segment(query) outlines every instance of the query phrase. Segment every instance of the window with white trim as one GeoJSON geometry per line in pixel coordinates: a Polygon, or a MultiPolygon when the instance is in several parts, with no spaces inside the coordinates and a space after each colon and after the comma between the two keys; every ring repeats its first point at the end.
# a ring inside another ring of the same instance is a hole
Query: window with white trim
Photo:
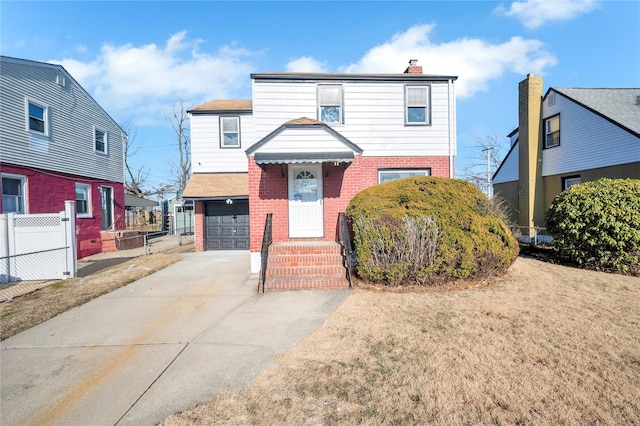
{"type": "Polygon", "coordinates": [[[22,214],[26,213],[25,192],[26,194],[26,176],[10,174],[1,174],[2,192],[2,213],[15,213],[22,214]]]}
{"type": "Polygon", "coordinates": [[[343,124],[343,104],[342,85],[338,84],[318,84],[318,120],[325,123],[343,124]]]}
{"type": "Polygon", "coordinates": [[[220,148],[241,148],[240,133],[240,117],[220,117],[220,148]]]}
{"type": "Polygon", "coordinates": [[[426,168],[424,169],[380,169],[378,172],[378,183],[382,183],[389,182],[408,177],[425,176],[431,176],[431,168],[426,168]]]}
{"type": "Polygon", "coordinates": [[[424,85],[422,86],[405,86],[405,124],[410,125],[426,125],[430,124],[430,110],[429,106],[430,102],[430,85],[424,85]]]}
{"type": "Polygon", "coordinates": [[[564,191],[574,185],[580,184],[581,182],[581,177],[579,176],[569,176],[571,177],[566,177],[562,178],[562,187],[564,191]]]}
{"type": "Polygon", "coordinates": [[[559,114],[544,120],[545,136],[545,148],[555,147],[560,145],[560,118],[559,114]]]}
{"type": "Polygon", "coordinates": [[[43,135],[48,136],[49,132],[48,117],[48,108],[45,104],[26,98],[26,107],[27,123],[26,125],[27,131],[43,135]]]}
{"type": "Polygon", "coordinates": [[[79,217],[91,217],[90,189],[90,185],[86,184],[77,183],[75,184],[76,200],[76,215],[79,217]]]}
{"type": "Polygon", "coordinates": [[[97,153],[107,154],[108,150],[108,135],[107,131],[94,127],[94,148],[97,153]]]}

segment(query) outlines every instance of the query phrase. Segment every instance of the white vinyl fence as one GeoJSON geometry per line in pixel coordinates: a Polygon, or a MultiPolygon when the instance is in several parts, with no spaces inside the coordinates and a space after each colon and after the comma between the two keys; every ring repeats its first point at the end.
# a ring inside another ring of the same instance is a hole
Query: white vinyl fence
{"type": "Polygon", "coordinates": [[[23,281],[38,280],[64,279],[77,276],[77,262],[75,228],[75,201],[65,201],[65,211],[52,214],[16,214],[12,213],[0,215],[0,283],[9,283],[23,281]]]}

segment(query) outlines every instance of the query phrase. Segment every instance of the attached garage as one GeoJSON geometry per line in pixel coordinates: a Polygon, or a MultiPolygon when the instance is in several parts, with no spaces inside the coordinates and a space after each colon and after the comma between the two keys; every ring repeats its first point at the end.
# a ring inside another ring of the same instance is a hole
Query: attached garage
{"type": "Polygon", "coordinates": [[[205,250],[249,250],[249,205],[247,200],[229,200],[231,204],[223,199],[219,201],[209,201],[205,202],[205,250]]]}
{"type": "Polygon", "coordinates": [[[183,198],[195,201],[195,219],[196,251],[213,250],[250,250],[249,231],[248,173],[193,173],[183,193],[183,198]]]}

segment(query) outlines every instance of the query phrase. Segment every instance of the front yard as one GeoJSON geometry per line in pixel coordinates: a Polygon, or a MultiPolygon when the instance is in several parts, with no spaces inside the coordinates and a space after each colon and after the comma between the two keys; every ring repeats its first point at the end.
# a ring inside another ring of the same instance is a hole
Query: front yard
{"type": "Polygon", "coordinates": [[[607,274],[564,267],[521,257],[516,260],[508,275],[493,286],[453,291],[429,291],[418,293],[396,293],[357,289],[318,331],[279,359],[243,391],[227,390],[193,410],[167,419],[164,426],[195,424],[489,424],[640,424],[640,278],[607,274]]]}

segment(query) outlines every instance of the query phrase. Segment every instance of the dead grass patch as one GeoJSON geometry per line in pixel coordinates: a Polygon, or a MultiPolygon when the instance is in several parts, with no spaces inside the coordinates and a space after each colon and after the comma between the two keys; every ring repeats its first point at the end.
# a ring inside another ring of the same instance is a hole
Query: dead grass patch
{"type": "Polygon", "coordinates": [[[180,260],[179,256],[163,253],[157,253],[136,258],[83,278],[76,278],[56,282],[44,288],[0,304],[0,341],[20,332],[43,322],[57,315],[150,274],[180,260]]]}
{"type": "Polygon", "coordinates": [[[268,368],[246,389],[238,391],[227,390],[190,411],[169,418],[162,424],[169,426],[200,424],[285,424],[289,425],[398,424],[640,424],[640,278],[574,269],[519,257],[498,285],[451,292],[423,292],[417,293],[381,292],[357,289],[319,330],[268,368]]]}

